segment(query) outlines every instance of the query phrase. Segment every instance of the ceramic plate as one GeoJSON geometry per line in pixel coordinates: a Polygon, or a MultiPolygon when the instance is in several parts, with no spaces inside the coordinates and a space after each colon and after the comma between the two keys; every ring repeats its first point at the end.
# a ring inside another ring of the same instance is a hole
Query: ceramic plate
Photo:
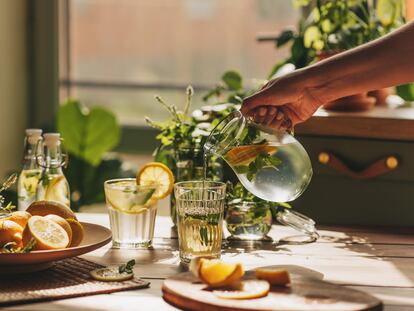
{"type": "Polygon", "coordinates": [[[77,256],[93,251],[105,245],[111,241],[112,236],[111,232],[108,228],[95,224],[81,222],[84,228],[84,238],[80,246],[57,250],[51,250],[33,251],[29,253],[20,254],[6,253],[0,253],[0,273],[13,272],[16,268],[22,272],[38,270],[48,267],[55,261],[77,256]]]}

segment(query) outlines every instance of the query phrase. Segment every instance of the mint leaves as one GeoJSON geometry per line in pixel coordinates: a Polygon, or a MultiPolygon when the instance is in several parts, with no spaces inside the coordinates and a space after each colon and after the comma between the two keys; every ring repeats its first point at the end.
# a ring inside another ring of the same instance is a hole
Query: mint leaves
{"type": "Polygon", "coordinates": [[[135,260],[133,259],[124,264],[120,265],[118,270],[120,274],[124,273],[131,274],[133,273],[133,267],[135,264],[135,260]]]}
{"type": "Polygon", "coordinates": [[[282,162],[280,159],[272,155],[270,155],[266,153],[259,153],[255,159],[255,160],[251,162],[248,166],[235,166],[234,169],[235,170],[237,174],[246,174],[246,176],[249,181],[253,181],[256,177],[257,173],[261,170],[266,167],[272,167],[276,169],[282,162]]]}

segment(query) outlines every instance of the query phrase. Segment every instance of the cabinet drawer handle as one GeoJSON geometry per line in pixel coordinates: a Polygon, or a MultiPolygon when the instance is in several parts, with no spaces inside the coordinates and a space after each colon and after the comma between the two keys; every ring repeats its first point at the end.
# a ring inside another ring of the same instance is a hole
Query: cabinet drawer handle
{"type": "Polygon", "coordinates": [[[368,179],[377,177],[385,174],[396,169],[399,165],[399,161],[397,157],[390,155],[376,161],[367,167],[360,171],[355,171],[350,168],[345,164],[337,157],[333,154],[329,152],[324,151],[319,153],[318,159],[321,164],[326,165],[335,170],[345,175],[355,179],[368,179]]]}

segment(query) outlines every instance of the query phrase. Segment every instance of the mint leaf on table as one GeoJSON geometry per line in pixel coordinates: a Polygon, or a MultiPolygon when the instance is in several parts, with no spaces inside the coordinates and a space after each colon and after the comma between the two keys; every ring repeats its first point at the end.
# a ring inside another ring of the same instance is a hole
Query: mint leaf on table
{"type": "Polygon", "coordinates": [[[133,259],[124,264],[120,265],[119,268],[119,273],[125,273],[132,274],[133,272],[133,267],[135,264],[135,260],[133,259]]]}

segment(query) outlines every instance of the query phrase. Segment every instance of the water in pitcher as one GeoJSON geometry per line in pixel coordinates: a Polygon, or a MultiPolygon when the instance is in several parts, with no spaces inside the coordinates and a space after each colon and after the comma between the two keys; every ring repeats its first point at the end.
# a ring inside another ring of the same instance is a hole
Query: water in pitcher
{"type": "Polygon", "coordinates": [[[237,111],[229,115],[214,129],[204,145],[205,154],[216,154],[223,158],[233,170],[244,187],[254,195],[266,201],[279,202],[289,202],[300,196],[307,187],[312,177],[312,166],[308,154],[301,144],[289,133],[279,131],[253,123],[237,111]]]}

